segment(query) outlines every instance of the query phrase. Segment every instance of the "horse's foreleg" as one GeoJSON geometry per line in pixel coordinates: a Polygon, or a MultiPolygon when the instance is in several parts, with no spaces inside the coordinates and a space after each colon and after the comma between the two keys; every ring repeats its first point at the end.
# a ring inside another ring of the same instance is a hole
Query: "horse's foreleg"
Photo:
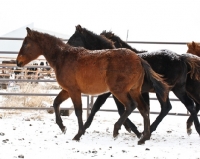
{"type": "Polygon", "coordinates": [[[68,92],[64,91],[66,90],[61,90],[61,91],[55,99],[53,105],[55,113],[56,121],[56,122],[60,128],[63,133],[67,132],[66,131],[66,128],[63,124],[60,114],[60,104],[65,100],[69,98],[69,96],[68,92]]]}
{"type": "Polygon", "coordinates": [[[99,95],[94,104],[91,110],[91,112],[87,120],[84,125],[84,129],[86,130],[91,124],[96,113],[105,102],[108,97],[109,97],[111,93],[110,92],[108,93],[104,93],[106,94],[99,95]]]}
{"type": "MultiPolygon", "coordinates": [[[[124,123],[124,126],[129,133],[131,130],[137,135],[138,139],[139,138],[141,137],[141,133],[137,130],[137,127],[128,119],[130,118],[127,118],[124,123]]],[[[113,97],[117,106],[118,112],[121,117],[123,113],[124,113],[125,109],[124,105],[120,102],[119,101],[114,95],[113,97]]]]}
{"type": "Polygon", "coordinates": [[[78,125],[79,127],[77,135],[72,139],[78,141],[79,141],[81,136],[85,133],[84,127],[83,127],[82,112],[82,105],[81,96],[81,92],[73,90],[73,92],[70,92],[70,96],[74,105],[75,113],[77,117],[78,121],[78,125]]]}

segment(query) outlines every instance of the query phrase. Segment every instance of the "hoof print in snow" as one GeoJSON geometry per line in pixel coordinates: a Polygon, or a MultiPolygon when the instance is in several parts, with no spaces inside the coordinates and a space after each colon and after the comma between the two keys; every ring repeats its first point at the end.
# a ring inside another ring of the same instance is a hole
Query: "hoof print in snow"
{"type": "Polygon", "coordinates": [[[24,158],[24,156],[23,155],[19,155],[18,158],[24,158]]]}
{"type": "Polygon", "coordinates": [[[6,140],[2,140],[2,142],[6,143],[10,140],[8,139],[4,139],[6,140]]]}
{"type": "Polygon", "coordinates": [[[1,131],[0,136],[4,136],[6,134],[2,132],[1,131]]]}

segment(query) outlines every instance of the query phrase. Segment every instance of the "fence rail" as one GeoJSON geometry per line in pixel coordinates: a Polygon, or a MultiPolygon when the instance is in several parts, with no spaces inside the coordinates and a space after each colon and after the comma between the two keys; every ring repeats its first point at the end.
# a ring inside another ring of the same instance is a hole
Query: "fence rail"
{"type": "MultiPolygon", "coordinates": [[[[189,42],[166,42],[148,41],[127,41],[127,43],[146,44],[161,44],[180,45],[185,45],[189,42]]],[[[0,79],[0,83],[3,82],[56,82],[56,80],[47,80],[43,79],[38,80],[32,79],[0,79]]],[[[50,94],[44,93],[6,93],[0,92],[0,95],[9,95],[28,96],[57,96],[57,94],[48,93],[50,94]]],[[[0,107],[0,109],[15,109],[34,110],[48,110],[53,108],[29,107],[14,107],[10,106],[12,107],[0,107]]],[[[83,108],[83,110],[87,110],[87,117],[89,114],[94,101],[94,99],[93,99],[95,96],[82,95],[82,96],[87,98],[87,108],[83,108]]],[[[5,37],[0,37],[0,40],[24,40],[24,38],[5,37]]],[[[29,65],[28,66],[24,66],[24,68],[49,68],[51,67],[47,66],[29,65]]],[[[4,51],[0,50],[0,54],[18,54],[18,52],[16,51],[4,51]]],[[[6,67],[7,68],[14,68],[12,67],[19,68],[15,65],[8,65],[2,64],[1,63],[0,68],[6,67]]],[[[188,112],[184,114],[182,113],[169,113],[169,115],[178,115],[185,116],[189,115],[188,112]]],[[[116,110],[100,109],[100,111],[105,111],[109,112],[118,111],[116,110]]],[[[174,98],[170,98],[170,101],[179,101],[178,99],[174,98]]],[[[62,108],[60,109],[67,110],[72,110],[75,108],[62,108]]],[[[149,112],[152,114],[157,114],[160,112],[151,112],[153,111],[149,112]]],[[[150,100],[157,100],[157,98],[150,98],[150,100]]],[[[68,39],[61,39],[64,41],[68,41],[68,39]]],[[[138,113],[138,111],[133,111],[133,113],[138,113]]],[[[6,57],[1,57],[4,58],[6,57]]],[[[9,58],[8,56],[7,58],[9,58]]],[[[43,58],[42,60],[44,60],[43,58]]]]}

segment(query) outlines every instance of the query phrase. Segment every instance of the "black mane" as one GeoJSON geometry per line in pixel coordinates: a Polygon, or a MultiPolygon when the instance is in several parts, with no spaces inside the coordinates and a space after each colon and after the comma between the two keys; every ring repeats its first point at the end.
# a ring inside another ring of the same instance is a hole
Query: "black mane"
{"type": "Polygon", "coordinates": [[[85,28],[82,28],[79,24],[77,27],[76,25],[76,30],[74,34],[70,37],[67,43],[70,45],[72,45],[78,47],[83,47],[87,48],[91,50],[111,49],[113,49],[115,48],[114,43],[110,40],[104,37],[105,36],[100,36],[90,31],[85,28]]]}
{"type": "Polygon", "coordinates": [[[114,42],[115,47],[118,48],[127,48],[135,52],[136,53],[143,53],[148,51],[141,50],[143,51],[138,51],[138,50],[132,47],[122,40],[121,39],[120,37],[111,32],[112,31],[107,32],[104,30],[100,35],[104,36],[114,42]]]}

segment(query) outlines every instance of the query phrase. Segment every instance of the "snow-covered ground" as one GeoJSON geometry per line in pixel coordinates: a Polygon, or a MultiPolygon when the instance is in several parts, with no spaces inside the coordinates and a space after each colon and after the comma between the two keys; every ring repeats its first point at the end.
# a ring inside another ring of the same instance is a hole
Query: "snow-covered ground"
{"type": "MultiPolygon", "coordinates": [[[[168,115],[161,123],[152,135],[150,140],[143,145],[137,145],[138,139],[133,133],[129,133],[125,131],[124,127],[120,130],[120,134],[115,140],[112,135],[114,124],[120,116],[115,112],[107,112],[101,111],[97,113],[91,126],[81,138],[80,142],[73,141],[72,139],[78,131],[77,118],[73,112],[69,117],[62,117],[64,125],[67,126],[66,134],[62,134],[55,122],[55,114],[49,114],[45,111],[10,110],[8,111],[0,110],[0,159],[24,158],[29,159],[75,159],[79,158],[83,159],[87,159],[92,157],[101,159],[104,158],[135,158],[139,159],[143,158],[148,159],[154,159],[167,158],[172,159],[176,158],[195,159],[200,158],[200,138],[193,125],[193,132],[189,137],[186,132],[186,124],[187,116],[176,116],[168,115]]],[[[141,115],[133,112],[129,117],[137,126],[140,131],[143,131],[143,121],[141,115]]],[[[171,112],[175,112],[182,108],[184,108],[178,112],[186,112],[185,108],[178,102],[172,102],[173,108],[177,108],[171,112]]],[[[101,109],[107,109],[110,105],[114,105],[111,97],[101,109]]],[[[154,107],[159,108],[157,101],[151,101],[152,109],[154,109],[154,107]]],[[[157,115],[151,114],[150,116],[151,122],[155,119],[157,115]]],[[[86,119],[86,113],[84,110],[83,115],[84,122],[86,119]]]]}

